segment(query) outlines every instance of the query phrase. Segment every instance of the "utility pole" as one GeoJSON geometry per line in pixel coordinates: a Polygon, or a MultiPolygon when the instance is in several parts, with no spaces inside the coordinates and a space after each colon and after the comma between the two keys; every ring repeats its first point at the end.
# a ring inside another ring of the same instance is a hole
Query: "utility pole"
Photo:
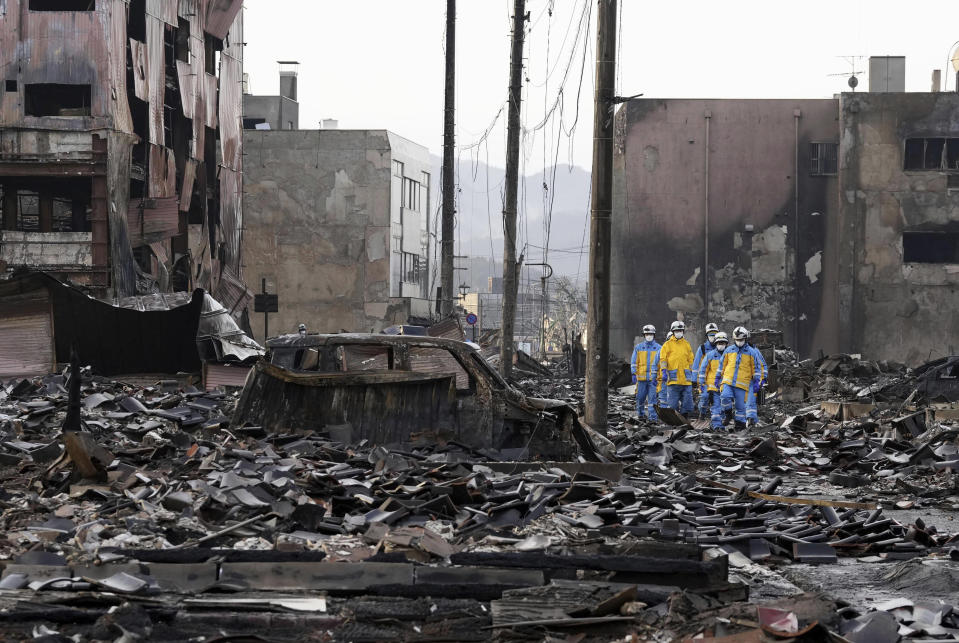
{"type": "Polygon", "coordinates": [[[615,87],[616,17],[617,0],[598,0],[596,67],[596,83],[594,103],[594,120],[589,280],[588,287],[586,385],[585,390],[585,420],[588,425],[604,435],[607,429],[609,352],[611,225],[612,197],[613,117],[615,87]]]}
{"type": "Polygon", "coordinates": [[[444,136],[444,144],[442,178],[441,270],[441,303],[440,314],[444,318],[453,312],[454,285],[454,229],[455,207],[454,160],[455,76],[455,34],[456,0],[447,0],[446,33],[444,136]]]}
{"type": "Polygon", "coordinates": [[[510,62],[510,82],[508,94],[507,146],[504,214],[503,300],[502,333],[500,357],[500,370],[504,377],[510,377],[514,352],[513,347],[516,305],[518,286],[518,264],[516,260],[516,232],[519,156],[520,111],[525,21],[525,0],[514,0],[512,43],[510,62]]]}

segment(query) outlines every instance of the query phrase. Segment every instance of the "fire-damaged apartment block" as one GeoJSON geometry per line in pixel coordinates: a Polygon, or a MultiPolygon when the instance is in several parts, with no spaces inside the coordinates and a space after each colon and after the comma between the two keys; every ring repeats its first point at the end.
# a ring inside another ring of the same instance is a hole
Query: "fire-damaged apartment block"
{"type": "Polygon", "coordinates": [[[683,318],[696,335],[709,320],[729,330],[736,326],[782,330],[785,342],[804,357],[843,351],[914,364],[959,352],[959,153],[959,92],[904,92],[905,58],[877,57],[870,60],[869,90],[825,99],[633,99],[618,109],[615,124],[611,350],[627,356],[642,324],[667,325],[670,319],[683,318]]]}
{"type": "Polygon", "coordinates": [[[148,293],[206,289],[234,313],[247,307],[247,291],[241,282],[240,242],[242,191],[241,123],[242,71],[242,0],[0,0],[0,209],[2,213],[0,276],[24,269],[41,270],[86,287],[97,297],[119,298],[148,293]]]}

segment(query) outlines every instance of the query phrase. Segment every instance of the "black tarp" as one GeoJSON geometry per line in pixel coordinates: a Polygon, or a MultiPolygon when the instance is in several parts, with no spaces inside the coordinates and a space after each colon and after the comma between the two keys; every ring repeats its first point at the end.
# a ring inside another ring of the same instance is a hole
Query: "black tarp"
{"type": "Polygon", "coordinates": [[[49,292],[52,307],[56,358],[57,363],[69,363],[71,345],[76,344],[81,365],[90,365],[95,373],[107,376],[119,374],[197,372],[201,370],[201,362],[197,351],[196,338],[204,296],[203,290],[195,290],[188,304],[167,310],[153,311],[140,311],[117,307],[90,297],[79,289],[64,283],[45,273],[31,273],[0,282],[0,299],[44,289],[49,292]]]}

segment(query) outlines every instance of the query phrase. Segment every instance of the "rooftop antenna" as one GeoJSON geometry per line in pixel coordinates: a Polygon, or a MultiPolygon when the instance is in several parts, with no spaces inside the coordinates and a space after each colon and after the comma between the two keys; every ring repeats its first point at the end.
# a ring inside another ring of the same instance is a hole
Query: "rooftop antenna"
{"type": "MultiPolygon", "coordinates": [[[[951,51],[950,60],[953,69],[956,73],[956,91],[959,92],[959,40],[954,45],[951,51]]],[[[948,79],[945,80],[945,89],[948,90],[948,79]]]]}
{"type": "Polygon", "coordinates": [[[858,75],[864,73],[862,70],[856,70],[857,62],[865,57],[863,56],[839,56],[851,65],[851,72],[831,74],[827,76],[848,76],[847,84],[851,89],[854,92],[859,83],[858,75]]]}

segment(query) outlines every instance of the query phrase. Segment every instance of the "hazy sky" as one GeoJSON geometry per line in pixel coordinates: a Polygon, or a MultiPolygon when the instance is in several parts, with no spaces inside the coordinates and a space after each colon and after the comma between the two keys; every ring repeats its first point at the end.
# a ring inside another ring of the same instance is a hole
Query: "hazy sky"
{"type": "MultiPolygon", "coordinates": [[[[816,98],[847,90],[845,74],[853,69],[843,56],[862,56],[855,69],[866,72],[868,55],[906,55],[906,91],[929,91],[933,68],[945,69],[951,45],[959,38],[959,2],[949,0],[815,0],[792,4],[779,0],[736,0],[732,2],[621,0],[619,94],[670,97],[816,98]]],[[[432,154],[442,154],[445,0],[245,0],[245,67],[253,94],[278,93],[278,60],[299,60],[300,127],[314,129],[321,118],[337,118],[341,128],[386,128],[429,147],[432,154]]],[[[558,160],[590,167],[596,0],[527,0],[531,17],[527,36],[523,121],[528,130],[542,122],[569,67],[560,106],[542,128],[525,134],[524,155],[529,173],[558,160]],[[571,146],[566,136],[574,121],[584,49],[586,58],[579,103],[580,111],[571,146]],[[583,16],[586,2],[592,7],[587,30],[583,16]]],[[[457,146],[466,146],[478,140],[505,103],[508,76],[510,16],[514,0],[459,0],[457,20],[457,146]]],[[[505,110],[483,146],[462,151],[504,166],[505,110]]],[[[867,74],[861,73],[860,89],[868,87],[867,74]]],[[[956,86],[954,73],[949,71],[949,88],[956,86]]]]}

